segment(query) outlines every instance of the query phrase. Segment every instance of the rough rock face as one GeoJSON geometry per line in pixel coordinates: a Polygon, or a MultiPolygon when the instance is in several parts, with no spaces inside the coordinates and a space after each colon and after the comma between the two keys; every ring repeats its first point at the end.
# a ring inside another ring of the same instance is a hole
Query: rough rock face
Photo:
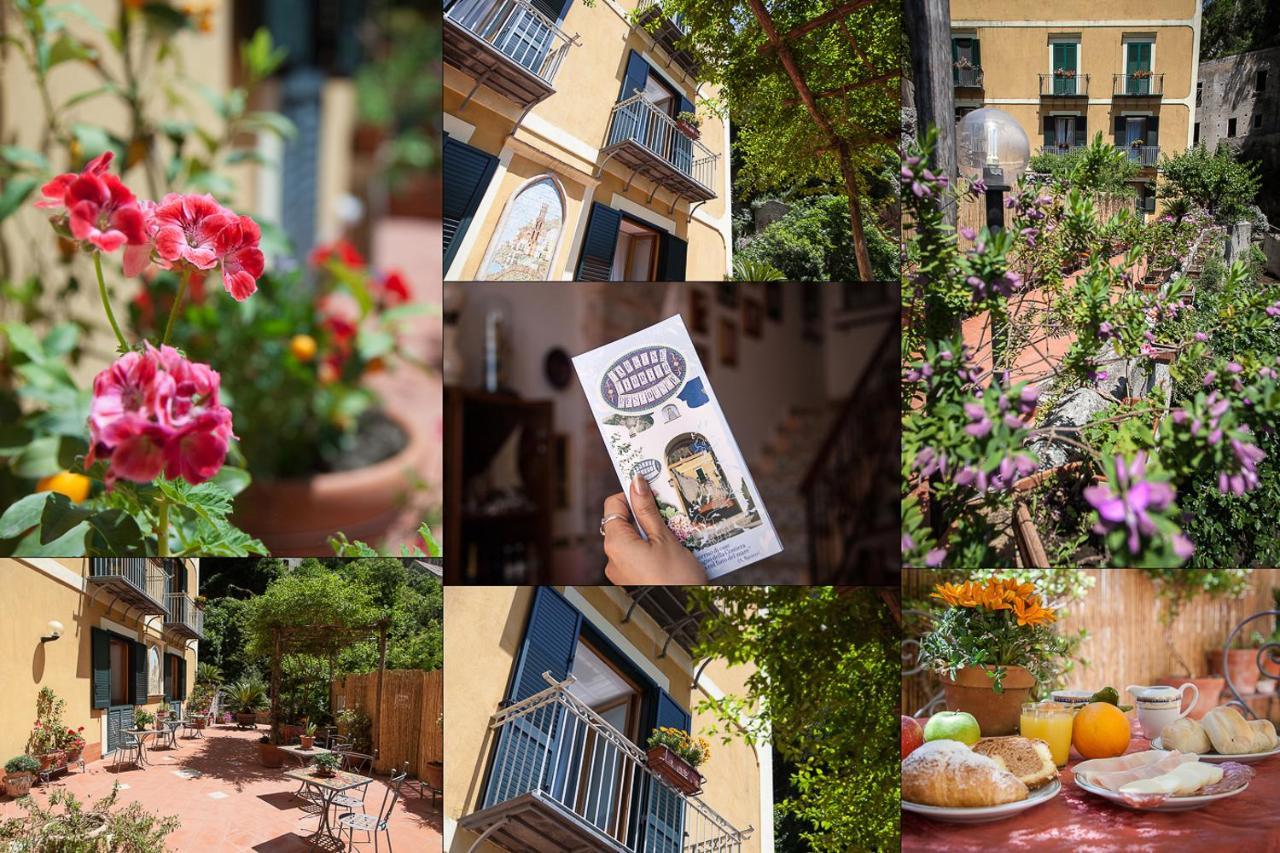
{"type": "MultiPolygon", "coordinates": [[[[1092,388],[1079,388],[1062,397],[1053,407],[1039,426],[1043,428],[1054,428],[1062,430],[1066,438],[1079,439],[1079,429],[1115,404],[1092,388]]],[[[1039,460],[1041,469],[1063,464],[1080,455],[1076,448],[1050,438],[1043,438],[1032,443],[1029,448],[1039,460]]]]}

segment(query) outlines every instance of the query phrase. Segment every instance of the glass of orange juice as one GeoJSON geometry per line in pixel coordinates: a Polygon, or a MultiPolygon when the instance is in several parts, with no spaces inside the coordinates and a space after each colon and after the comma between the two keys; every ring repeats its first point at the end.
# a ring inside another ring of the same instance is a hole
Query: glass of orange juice
{"type": "Polygon", "coordinates": [[[1073,718],[1073,710],[1070,706],[1053,702],[1025,703],[1021,706],[1020,733],[1024,737],[1041,739],[1048,744],[1055,764],[1060,768],[1067,765],[1072,738],[1073,718]]]}

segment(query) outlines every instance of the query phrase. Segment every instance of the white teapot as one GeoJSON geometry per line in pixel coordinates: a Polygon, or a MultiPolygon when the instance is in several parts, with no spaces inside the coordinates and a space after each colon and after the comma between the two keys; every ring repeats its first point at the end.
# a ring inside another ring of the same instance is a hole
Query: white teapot
{"type": "Polygon", "coordinates": [[[1199,696],[1198,689],[1195,684],[1189,682],[1177,687],[1163,685],[1151,686],[1131,685],[1126,688],[1126,692],[1133,696],[1144,737],[1151,741],[1159,737],[1165,727],[1176,720],[1187,716],[1198,701],[1199,696]],[[1182,700],[1189,689],[1193,695],[1185,711],[1181,710],[1182,700]]]}

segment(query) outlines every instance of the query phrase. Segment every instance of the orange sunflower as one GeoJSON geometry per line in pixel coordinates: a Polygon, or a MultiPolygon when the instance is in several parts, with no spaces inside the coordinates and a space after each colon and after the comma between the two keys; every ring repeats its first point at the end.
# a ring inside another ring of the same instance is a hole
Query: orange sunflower
{"type": "Polygon", "coordinates": [[[1042,606],[1033,584],[1020,582],[1009,578],[1003,579],[991,578],[984,583],[969,581],[959,585],[946,583],[936,585],[931,597],[953,607],[980,608],[992,611],[1011,611],[1020,626],[1033,626],[1052,623],[1056,618],[1053,611],[1042,606]]]}

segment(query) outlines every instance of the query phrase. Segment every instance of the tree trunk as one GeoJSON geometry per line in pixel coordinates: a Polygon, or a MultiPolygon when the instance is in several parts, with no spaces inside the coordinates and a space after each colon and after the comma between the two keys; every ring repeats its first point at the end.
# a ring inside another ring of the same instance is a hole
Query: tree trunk
{"type": "Polygon", "coordinates": [[[278,744],[280,740],[280,686],[281,664],[281,643],[278,629],[274,634],[271,675],[271,727],[270,740],[272,744],[278,744]]]}
{"type": "MultiPolygon", "coordinates": [[[[904,0],[904,21],[909,41],[918,137],[924,140],[930,127],[937,128],[936,143],[929,161],[935,174],[946,174],[954,184],[957,174],[957,165],[954,135],[955,121],[954,89],[951,54],[951,28],[949,0],[904,0]]],[[[948,205],[942,209],[947,223],[953,227],[956,222],[956,206],[948,205]]]]}
{"type": "Polygon", "coordinates": [[[378,750],[380,746],[380,728],[385,667],[387,634],[387,627],[384,622],[380,627],[379,638],[379,664],[376,689],[376,698],[372,724],[372,733],[373,749],[375,757],[375,767],[379,756],[378,750]]]}
{"type": "Polygon", "coordinates": [[[863,282],[873,282],[873,276],[863,228],[860,198],[847,144],[842,142],[838,148],[840,166],[850,204],[851,231],[854,245],[859,278],[863,282]]]}

